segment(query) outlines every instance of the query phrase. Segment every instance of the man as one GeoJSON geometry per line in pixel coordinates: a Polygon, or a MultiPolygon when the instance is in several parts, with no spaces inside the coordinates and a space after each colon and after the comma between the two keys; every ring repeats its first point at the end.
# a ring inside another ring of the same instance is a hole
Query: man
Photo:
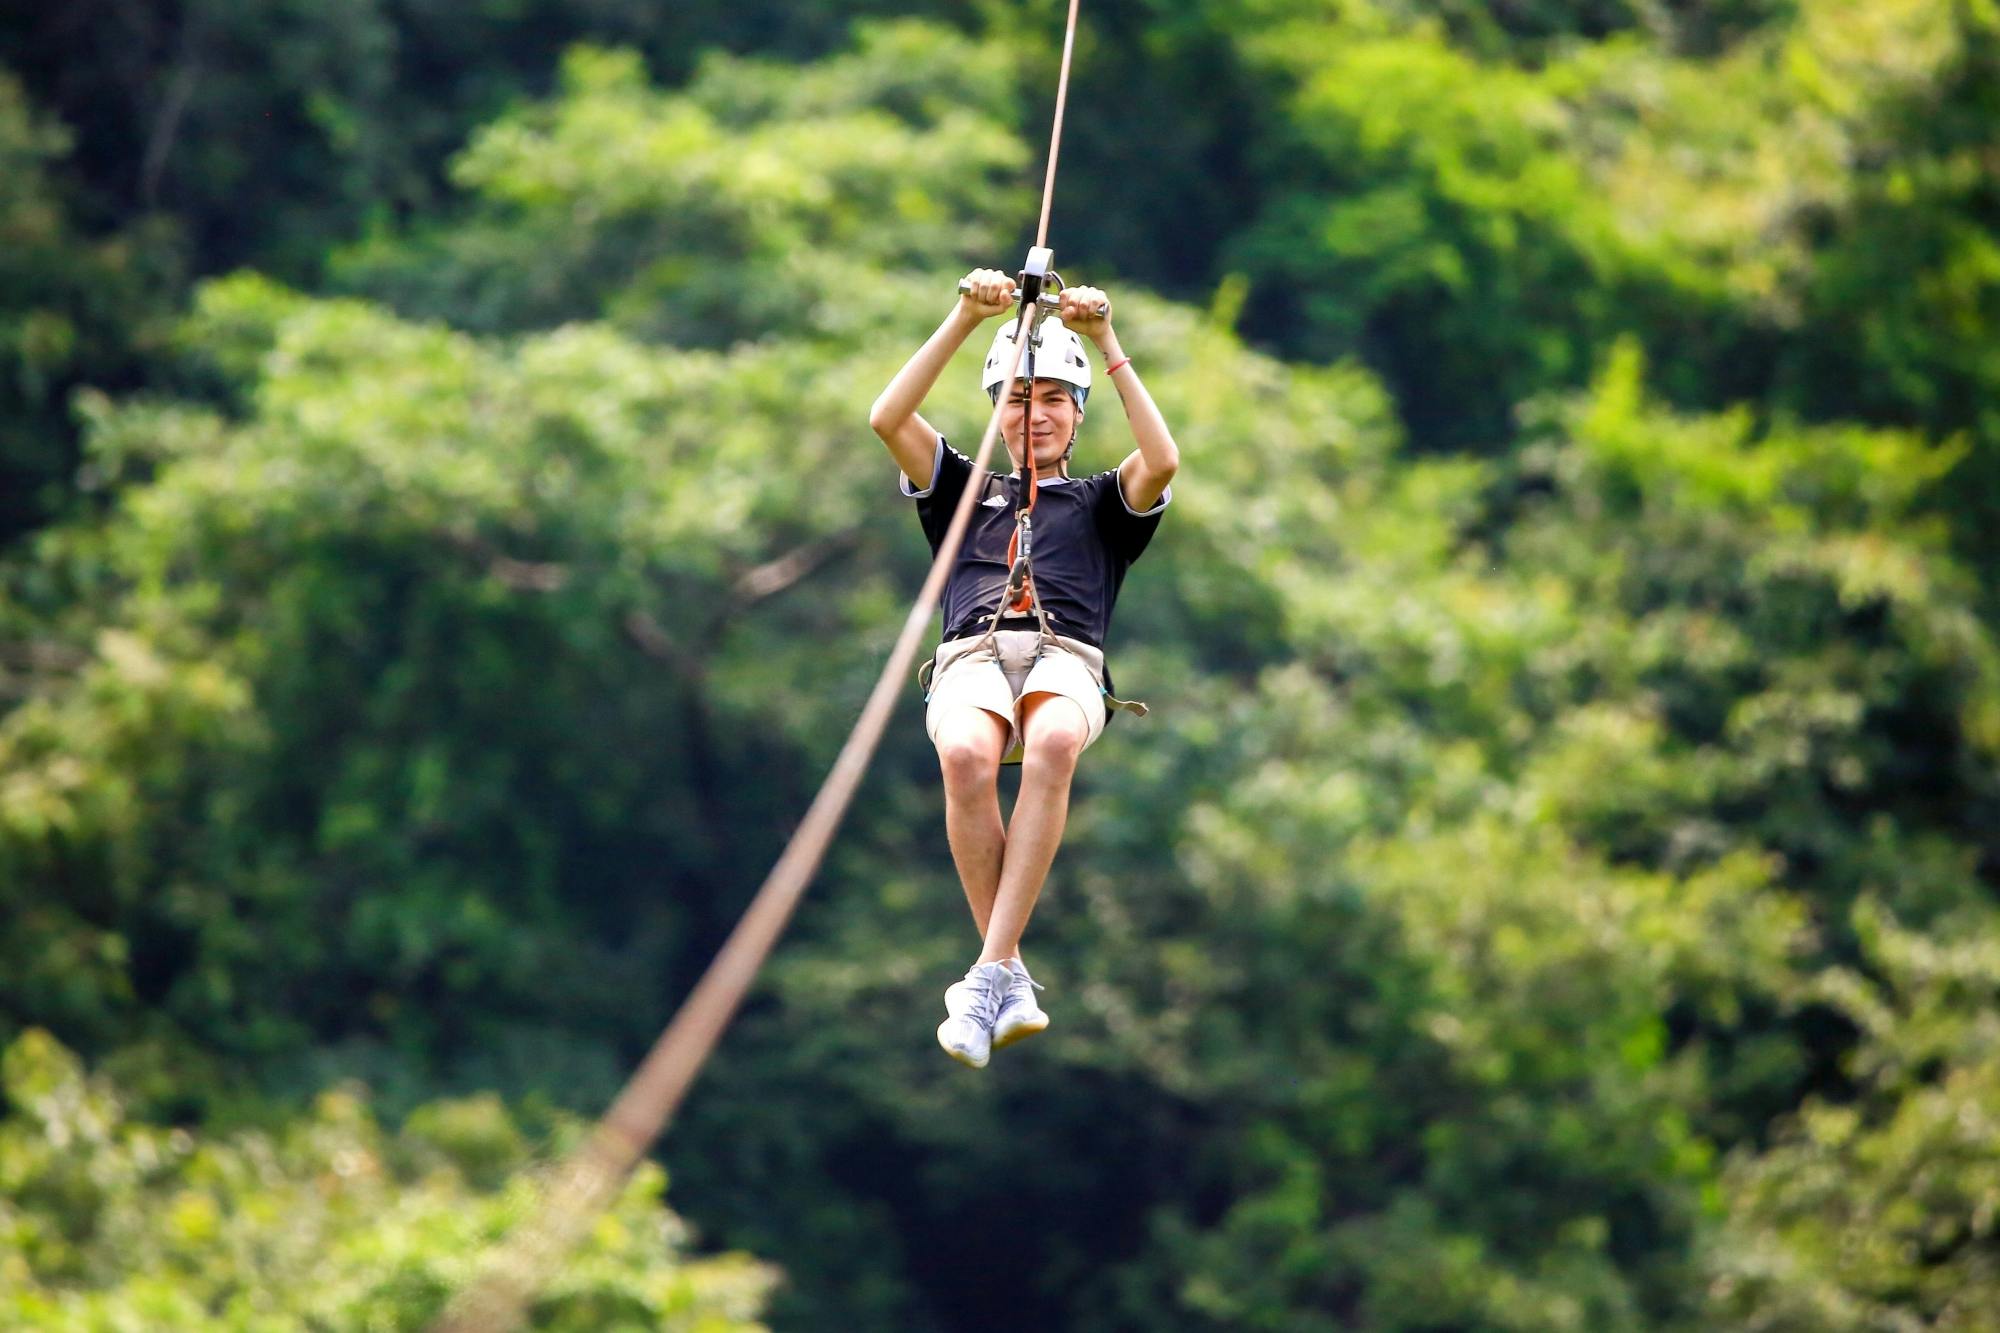
{"type": "MultiPolygon", "coordinates": [[[[982,385],[996,403],[1006,393],[1001,432],[1017,475],[989,477],[943,594],[944,636],[934,661],[925,723],[942,765],[949,846],[985,948],[963,979],[949,988],[938,1041],[955,1060],[980,1069],[991,1051],[1046,1028],[1019,945],[1064,829],[1071,782],[1079,755],[1103,731],[1111,698],[1102,649],[1121,580],[1157,530],[1178,465],[1177,444],[1112,329],[1109,305],[1101,290],[1075,286],[1062,292],[1061,319],[1043,319],[1032,384],[1006,375],[1014,360],[1015,317],[1002,322],[985,363],[982,385]],[[1138,446],[1113,471],[1072,479],[1067,467],[1092,383],[1080,336],[1097,344],[1138,446]],[[1048,622],[1007,595],[1010,555],[1031,452],[1039,484],[1033,500],[1031,560],[1033,594],[1048,622]],[[1003,825],[998,798],[998,767],[1018,758],[1022,773],[1011,820],[1003,825]]],[[[869,422],[902,469],[901,491],[914,500],[935,554],[973,468],[917,411],[950,358],[984,320],[1015,310],[1015,280],[1000,271],[980,268],[967,275],[955,308],[874,403],[869,422]]]]}

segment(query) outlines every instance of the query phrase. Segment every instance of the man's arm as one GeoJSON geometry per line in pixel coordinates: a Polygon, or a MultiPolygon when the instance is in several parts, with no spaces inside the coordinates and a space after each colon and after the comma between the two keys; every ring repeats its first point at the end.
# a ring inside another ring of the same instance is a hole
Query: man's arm
{"type": "Polygon", "coordinates": [[[871,409],[869,423],[915,488],[929,486],[939,434],[917,411],[954,353],[983,320],[1007,310],[1014,302],[1015,280],[997,270],[983,269],[970,272],[965,280],[969,290],[960,295],[953,310],[885,388],[871,409]]]}
{"type": "Polygon", "coordinates": [[[1100,289],[1078,286],[1062,291],[1064,325],[1096,343],[1108,367],[1118,367],[1109,377],[1116,388],[1138,447],[1119,464],[1119,485],[1127,507],[1141,514],[1156,505],[1179,468],[1178,448],[1162,416],[1135,369],[1125,357],[1111,323],[1108,299],[1100,289]]]}

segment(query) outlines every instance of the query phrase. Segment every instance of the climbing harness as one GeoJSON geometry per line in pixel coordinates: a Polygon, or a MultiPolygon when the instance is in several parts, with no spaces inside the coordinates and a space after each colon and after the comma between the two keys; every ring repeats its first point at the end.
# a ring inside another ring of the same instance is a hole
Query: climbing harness
{"type": "MultiPolygon", "coordinates": [[[[508,1333],[597,1217],[615,1200],[627,1177],[665,1128],[715,1046],[786,925],[832,840],[887,726],[905,673],[911,668],[967,529],[1006,405],[1003,397],[988,420],[968,481],[923,585],[858,720],[800,824],[715,958],[602,1118],[546,1181],[537,1209],[500,1243],[432,1326],[432,1333],[508,1333]]],[[[1047,235],[1080,0],[1069,1],[1037,239],[1025,270],[1048,276],[1047,235]]],[[[1042,307],[1045,282],[1022,292],[1021,320],[1042,307]]],[[[1006,377],[1010,383],[1027,347],[1020,339],[1006,377]]]]}

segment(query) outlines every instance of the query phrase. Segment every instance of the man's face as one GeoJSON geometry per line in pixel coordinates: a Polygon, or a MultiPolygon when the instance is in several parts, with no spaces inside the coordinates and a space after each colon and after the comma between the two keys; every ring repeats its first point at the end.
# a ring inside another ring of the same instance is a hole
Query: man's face
{"type": "Polygon", "coordinates": [[[1082,416],[1067,385],[1051,379],[1036,379],[1031,403],[1027,381],[1017,378],[1007,396],[1002,418],[1002,435],[1017,470],[1024,465],[1024,441],[1032,442],[1037,472],[1053,475],[1070,446],[1082,416]]]}

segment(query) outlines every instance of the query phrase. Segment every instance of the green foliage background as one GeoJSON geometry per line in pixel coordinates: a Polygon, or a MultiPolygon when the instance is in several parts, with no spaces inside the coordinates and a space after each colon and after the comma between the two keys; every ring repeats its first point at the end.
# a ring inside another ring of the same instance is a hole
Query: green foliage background
{"type": "MultiPolygon", "coordinates": [[[[1111,0],[1088,6],[1052,235],[1065,273],[1101,285],[1184,450],[1172,516],[1124,594],[1112,650],[1121,682],[1159,709],[1093,750],[1030,946],[1056,1025],[975,1078],[935,1052],[936,997],[972,947],[913,696],[800,920],[659,1154],[535,1314],[537,1328],[878,1329],[1965,1331],[2000,1328],[2000,602],[2000,12],[1990,0],[1729,0],[1693,5],[1111,0]]],[[[864,415],[973,264],[1013,264],[1032,218],[1061,12],[1051,0],[957,4],[102,3],[0,17],[0,1326],[19,1328],[417,1328],[525,1203],[533,1174],[602,1105],[732,924],[828,765],[922,576],[923,546],[864,415]]],[[[969,352],[927,408],[961,442],[984,422],[969,352]]],[[[1125,433],[1102,404],[1083,432],[1081,463],[1111,466],[1125,433]]]]}

